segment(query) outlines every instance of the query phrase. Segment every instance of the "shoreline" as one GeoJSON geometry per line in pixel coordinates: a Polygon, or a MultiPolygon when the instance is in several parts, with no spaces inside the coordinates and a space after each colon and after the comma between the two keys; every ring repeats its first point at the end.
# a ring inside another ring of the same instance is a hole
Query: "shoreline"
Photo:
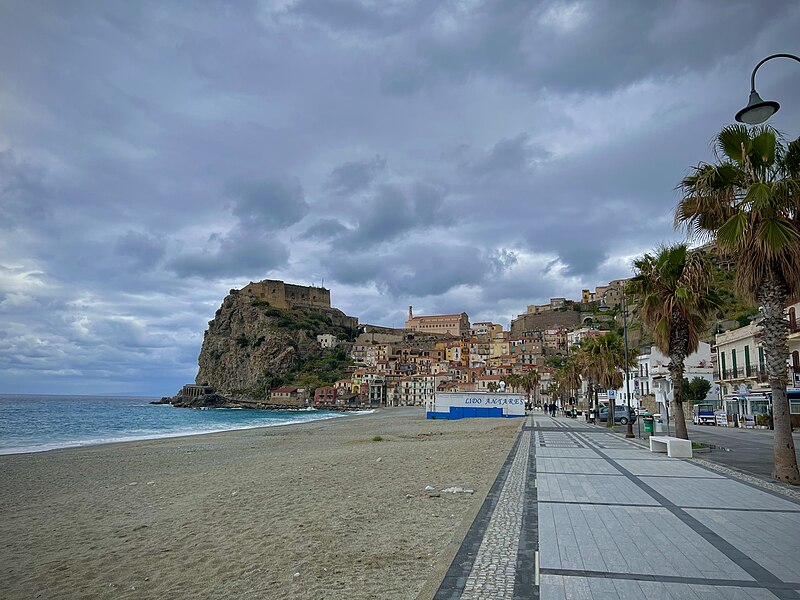
{"type": "Polygon", "coordinates": [[[60,449],[49,452],[0,456],[6,483],[0,490],[0,510],[11,517],[0,521],[6,557],[0,563],[0,587],[8,598],[50,597],[69,598],[255,597],[282,598],[378,598],[393,600],[417,597],[428,581],[439,576],[492,485],[523,422],[516,419],[466,419],[459,421],[427,421],[420,407],[388,409],[354,419],[323,419],[300,424],[225,431],[207,434],[60,449]],[[442,492],[453,485],[476,490],[474,494],[442,492]],[[434,495],[424,492],[426,484],[436,488],[434,495]]]}
{"type": "MultiPolygon", "coordinates": [[[[0,448],[0,456],[39,454],[57,450],[61,450],[139,442],[154,440],[163,440],[249,430],[254,429],[299,425],[334,419],[347,416],[362,416],[374,413],[377,409],[366,409],[358,411],[311,411],[304,409],[299,409],[295,412],[302,414],[310,414],[314,412],[325,412],[325,415],[314,419],[291,421],[276,423],[263,423],[252,425],[235,426],[223,429],[214,429],[185,432],[169,432],[161,434],[145,434],[140,437],[127,436],[113,439],[101,438],[61,442],[40,445],[0,448]]],[[[205,410],[248,410],[246,409],[222,408],[205,410]]],[[[180,408],[176,410],[200,410],[180,408]]],[[[165,404],[171,408],[176,408],[165,404]]]]}

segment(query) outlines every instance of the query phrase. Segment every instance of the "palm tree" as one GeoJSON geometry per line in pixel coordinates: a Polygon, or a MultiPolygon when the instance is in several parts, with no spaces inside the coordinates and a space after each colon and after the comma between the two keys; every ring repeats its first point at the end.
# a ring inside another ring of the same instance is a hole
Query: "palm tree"
{"type": "MultiPolygon", "coordinates": [[[[625,365],[624,339],[616,333],[612,332],[596,338],[596,347],[594,355],[598,361],[597,374],[598,383],[608,390],[621,388],[623,383],[623,375],[620,371],[625,365]]],[[[609,429],[614,426],[615,402],[613,398],[608,397],[608,416],[606,425],[609,429]]]]}
{"type": "Polygon", "coordinates": [[[536,399],[536,392],[538,389],[540,382],[540,375],[538,371],[534,369],[532,369],[522,376],[521,383],[522,388],[524,389],[528,397],[529,403],[530,401],[532,391],[534,394],[534,402],[536,399]]]}
{"type": "Polygon", "coordinates": [[[567,357],[562,364],[557,370],[555,374],[555,379],[563,396],[569,398],[575,395],[574,392],[580,385],[581,368],[578,362],[577,356],[573,354],[567,357]]]}
{"type": "MultiPolygon", "coordinates": [[[[610,332],[602,336],[586,340],[581,343],[579,351],[579,361],[584,375],[589,379],[591,389],[591,382],[595,382],[595,392],[599,389],[617,389],[621,387],[623,382],[623,375],[622,370],[625,364],[625,350],[623,337],[614,332],[610,332]]],[[[614,423],[615,406],[613,398],[609,398],[607,427],[613,427],[614,423]]],[[[636,363],[635,352],[629,351],[628,365],[633,367],[636,363]]],[[[599,411],[599,406],[594,407],[599,411]]]]}
{"type": "Polygon", "coordinates": [[[521,385],[521,381],[522,377],[518,374],[512,373],[506,376],[505,381],[511,390],[516,391],[521,385]]]}
{"type": "Polygon", "coordinates": [[[685,244],[661,247],[655,255],[647,254],[634,261],[635,276],[628,283],[628,291],[637,298],[643,323],[649,328],[658,349],[671,359],[668,366],[673,386],[673,406],[672,411],[676,424],[676,437],[688,439],[683,403],[683,385],[685,358],[697,350],[700,335],[706,328],[707,319],[720,305],[720,300],[716,292],[711,289],[713,276],[707,254],[701,250],[690,252],[685,244]]]}
{"type": "Polygon", "coordinates": [[[677,226],[685,225],[692,234],[714,240],[719,249],[730,254],[736,266],[735,287],[745,300],[758,302],[764,315],[761,323],[767,370],[772,396],[774,427],[774,479],[800,485],[800,478],[792,435],[787,390],[788,323],[784,317],[785,306],[800,299],[800,139],[785,146],[773,128],[763,126],[750,129],[742,125],[731,125],[723,129],[716,138],[716,164],[701,163],[680,184],[683,195],[676,209],[675,220],[677,226]]]}
{"type": "Polygon", "coordinates": [[[593,366],[594,364],[591,358],[592,348],[594,338],[590,338],[580,342],[573,356],[574,357],[575,365],[580,375],[587,383],[587,393],[589,408],[597,413],[599,409],[595,387],[593,381],[594,370],[593,366]]]}

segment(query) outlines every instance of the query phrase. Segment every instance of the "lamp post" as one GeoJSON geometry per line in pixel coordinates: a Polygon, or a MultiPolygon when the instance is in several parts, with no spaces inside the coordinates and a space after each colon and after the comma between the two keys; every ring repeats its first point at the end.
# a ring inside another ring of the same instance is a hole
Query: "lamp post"
{"type": "Polygon", "coordinates": [[[758,69],[766,62],[775,58],[788,58],[800,62],[800,57],[790,54],[780,53],[771,55],[761,60],[754,68],[751,75],[751,90],[747,106],[738,111],[735,116],[736,121],[752,125],[756,125],[764,122],[779,110],[780,106],[778,102],[774,101],[764,101],[757,92],[755,86],[755,76],[758,69]]]}
{"type": "MultiPolygon", "coordinates": [[[[630,389],[630,382],[628,348],[627,323],[628,312],[625,292],[623,289],[622,294],[623,337],[624,345],[624,362],[626,395],[627,419],[625,438],[635,438],[633,431],[631,418],[630,389]]],[[[601,298],[599,309],[602,313],[610,309],[605,302],[605,292],[601,298]]],[[[613,413],[609,409],[609,419],[614,419],[613,413]]]]}

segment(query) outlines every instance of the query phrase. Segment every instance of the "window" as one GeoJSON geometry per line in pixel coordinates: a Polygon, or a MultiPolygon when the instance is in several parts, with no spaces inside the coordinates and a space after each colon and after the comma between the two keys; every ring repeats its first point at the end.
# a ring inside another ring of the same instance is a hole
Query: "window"
{"type": "Polygon", "coordinates": [[[727,379],[727,371],[726,366],[725,355],[724,351],[721,351],[720,354],[721,374],[721,378],[723,379],[727,379]]]}
{"type": "Polygon", "coordinates": [[[735,348],[731,350],[732,369],[734,378],[738,376],[737,371],[737,361],[736,350],[735,348]]]}
{"type": "Polygon", "coordinates": [[[750,360],[749,345],[745,345],[744,350],[745,364],[746,376],[750,376],[751,372],[750,365],[750,360]]]}

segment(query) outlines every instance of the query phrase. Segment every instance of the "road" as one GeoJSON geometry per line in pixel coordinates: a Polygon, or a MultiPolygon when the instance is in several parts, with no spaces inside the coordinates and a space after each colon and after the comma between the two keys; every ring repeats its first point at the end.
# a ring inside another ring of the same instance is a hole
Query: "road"
{"type": "MultiPolygon", "coordinates": [[[[756,430],[710,426],[699,426],[688,424],[689,436],[693,441],[715,446],[709,454],[697,454],[697,458],[702,458],[765,477],[771,477],[773,458],[773,432],[769,430],[756,430]]],[[[800,445],[800,433],[795,432],[794,437],[796,452],[800,445]]],[[[800,463],[800,453],[798,459],[800,463]]]]}
{"type": "MultiPolygon", "coordinates": [[[[709,426],[698,426],[687,423],[690,440],[714,447],[710,453],[696,453],[695,457],[711,461],[759,476],[770,479],[772,475],[773,455],[773,432],[769,430],[758,430],[709,426]]],[[[795,447],[800,464],[800,431],[796,430],[794,434],[795,447]]],[[[635,423],[634,432],[637,436],[641,433],[643,440],[649,436],[635,423]]],[[[624,433],[625,427],[615,424],[614,431],[618,433],[624,433]]],[[[674,424],[670,430],[674,436],[674,424]]]]}

